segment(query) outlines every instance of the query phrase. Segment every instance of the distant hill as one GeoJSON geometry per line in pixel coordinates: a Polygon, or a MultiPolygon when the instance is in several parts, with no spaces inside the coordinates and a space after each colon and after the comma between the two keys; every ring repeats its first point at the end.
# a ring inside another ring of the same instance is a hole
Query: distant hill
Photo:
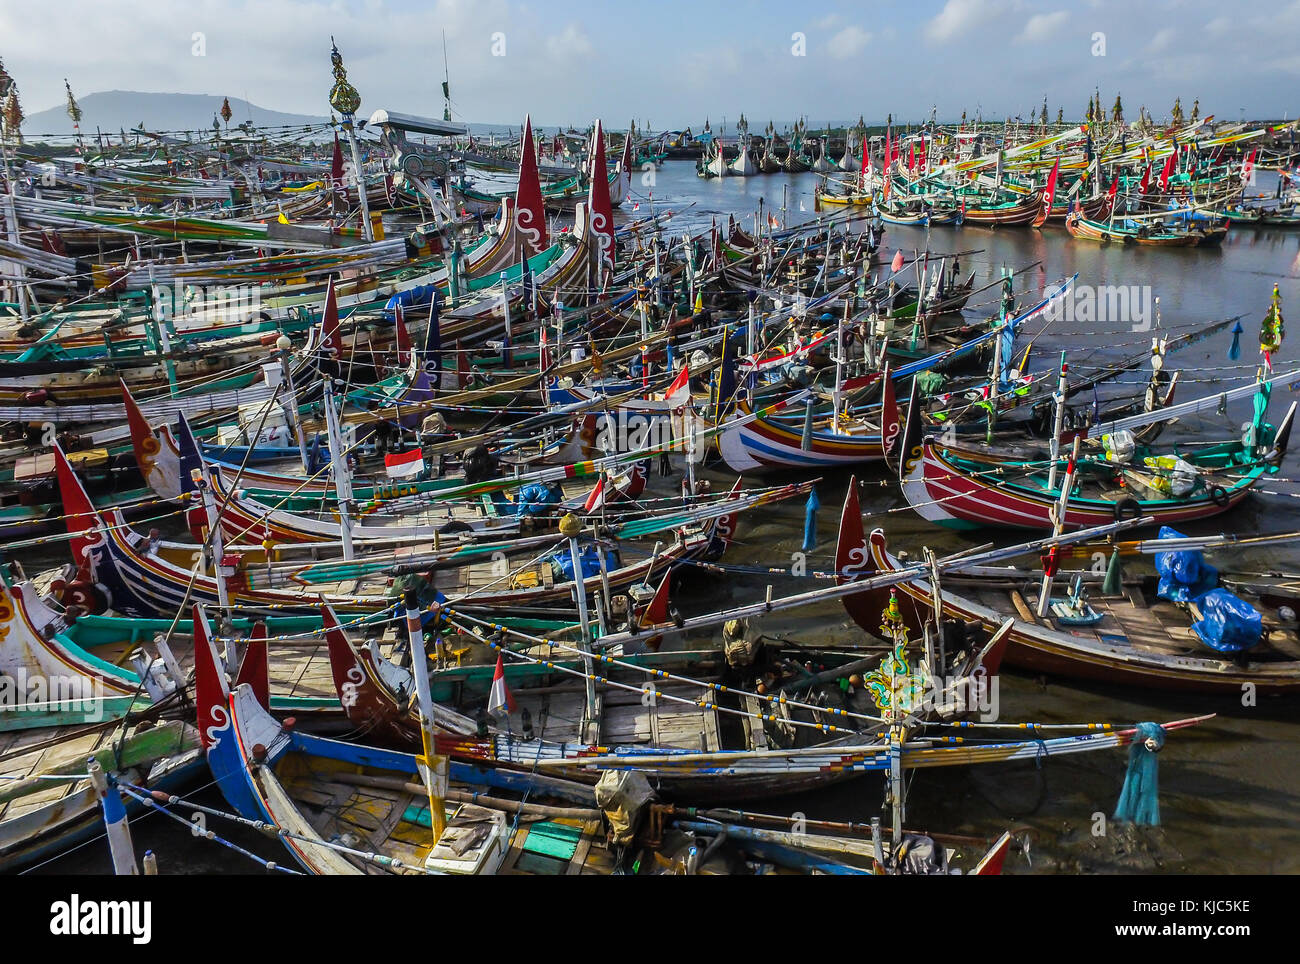
{"type": "MultiPolygon", "coordinates": [[[[142,92],[113,90],[88,94],[77,99],[83,113],[81,124],[83,134],[93,135],[97,126],[105,132],[130,131],[142,123],[151,131],[211,130],[213,116],[218,116],[224,97],[220,95],[142,92]]],[[[291,125],[296,126],[321,124],[329,121],[328,115],[305,115],[275,111],[252,104],[240,98],[230,97],[231,129],[250,119],[256,127],[291,125]]],[[[42,135],[71,136],[73,125],[62,105],[35,113],[25,118],[22,129],[26,137],[37,139],[42,135]]],[[[519,131],[521,122],[492,124],[471,123],[467,126],[474,135],[519,131]]],[[[416,106],[407,107],[403,112],[434,117],[441,117],[441,105],[435,109],[423,112],[416,106]]],[[[363,112],[363,122],[370,114],[363,112]]]]}
{"type": "MultiPolygon", "coordinates": [[[[88,94],[77,99],[83,113],[81,124],[82,132],[93,134],[97,126],[105,132],[129,131],[141,123],[153,131],[210,130],[214,116],[218,116],[224,99],[222,95],[141,92],[115,90],[88,94]]],[[[328,123],[329,117],[287,113],[263,108],[231,96],[231,128],[250,119],[257,126],[296,125],[328,123]]],[[[24,133],[34,137],[44,134],[72,134],[72,123],[62,106],[31,114],[23,122],[24,133]]]]}

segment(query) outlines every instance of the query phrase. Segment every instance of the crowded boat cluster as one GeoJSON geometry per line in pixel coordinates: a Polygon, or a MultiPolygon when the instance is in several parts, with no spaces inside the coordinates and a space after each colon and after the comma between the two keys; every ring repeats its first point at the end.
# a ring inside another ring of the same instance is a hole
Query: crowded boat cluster
{"type": "Polygon", "coordinates": [[[700,177],[718,177],[813,171],[823,180],[816,192],[817,204],[868,208],[887,225],[1042,226],[1049,222],[1062,224],[1073,238],[1103,243],[1178,246],[1219,245],[1231,224],[1300,227],[1294,160],[1297,152],[1295,124],[1216,123],[1213,116],[1202,118],[1196,101],[1188,118],[1176,99],[1167,123],[1156,124],[1143,107],[1136,122],[1126,122],[1120,95],[1107,113],[1098,94],[1090,98],[1084,121],[1066,124],[1059,108],[1056,123],[1049,123],[1046,101],[1037,121],[976,122],[941,125],[932,120],[916,129],[896,129],[890,120],[881,133],[870,136],[863,120],[837,134],[810,135],[803,121],[780,137],[770,122],[764,136],[750,136],[743,114],[734,144],[706,129],[698,140],[700,177]],[[1255,188],[1257,168],[1281,173],[1272,195],[1255,188]],[[837,160],[833,143],[843,145],[837,160]]]}
{"type": "Polygon", "coordinates": [[[907,796],[916,769],[1002,765],[1096,751],[1128,759],[1114,820],[1157,825],[1156,764],[1207,719],[1206,698],[1300,690],[1297,587],[1219,571],[1205,553],[1294,541],[1295,532],[1187,536],[1180,527],[1230,512],[1283,470],[1296,406],[1271,397],[1300,379],[1282,363],[1282,293],[1261,283],[1257,316],[1183,326],[1157,316],[1140,349],[1097,367],[1032,349],[1045,330],[1064,337],[1082,278],[1036,262],[977,283],[980,235],[926,231],[924,249],[889,244],[895,225],[1012,227],[1119,245],[1212,245],[1232,231],[1297,223],[1295,123],[1251,126],[1176,114],[1167,124],[1094,105],[1085,121],[937,124],[846,132],[840,160],[805,131],[703,146],[699,173],[730,176],[806,168],[822,173],[812,211],[792,219],[789,205],[701,222],[641,180],[664,162],[664,137],[647,131],[519,132],[488,143],[453,121],[377,109],[365,119],[338,48],[332,50],[334,123],[307,131],[220,126],[199,136],[140,130],[84,135],[70,87],[71,139],[25,141],[13,78],[0,70],[5,117],[0,246],[0,867],[15,873],[93,841],[119,873],[152,872],[168,855],[136,854],[131,819],[203,821],[205,846],[227,848],[238,869],[289,874],[996,874],[1025,847],[1010,825],[957,834],[910,821],[907,796]],[[1159,721],[1105,718],[1045,720],[997,692],[1001,672],[1026,672],[1175,693],[1182,711],[1159,721]],[[868,488],[900,497],[925,524],[975,531],[980,542],[946,555],[863,522],[868,488]],[[1180,350],[1215,343],[1256,372],[1209,395],[1178,391],[1180,350]],[[789,500],[807,523],[763,568],[734,556],[738,538],[789,500]],[[862,782],[860,819],[811,819],[776,801],[850,779],[862,782]],[[849,624],[851,640],[789,642],[764,626],[794,610],[849,624]],[[829,568],[817,569],[819,492],[845,489],[829,568]],[[1241,428],[1189,437],[1187,427],[1235,402],[1251,409],[1241,428]],[[1282,172],[1275,198],[1259,198],[1254,170],[1282,172]]]}

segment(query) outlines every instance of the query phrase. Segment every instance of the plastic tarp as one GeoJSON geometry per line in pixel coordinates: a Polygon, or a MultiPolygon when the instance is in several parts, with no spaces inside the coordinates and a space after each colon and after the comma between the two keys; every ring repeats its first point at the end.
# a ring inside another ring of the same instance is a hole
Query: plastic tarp
{"type": "Polygon", "coordinates": [[[945,383],[945,378],[943,374],[938,372],[924,371],[917,374],[918,386],[918,390],[922,395],[935,394],[939,392],[943,387],[945,383]]]}
{"type": "Polygon", "coordinates": [[[1203,643],[1216,651],[1229,653],[1245,651],[1258,644],[1262,637],[1262,615],[1253,606],[1223,588],[1217,588],[1205,594],[1198,604],[1203,618],[1192,625],[1193,630],[1203,643]]]}
{"type": "Polygon", "coordinates": [[[396,308],[400,305],[404,310],[416,307],[427,307],[437,295],[439,288],[434,284],[427,284],[413,287],[397,293],[391,296],[386,303],[382,313],[385,319],[391,321],[395,320],[396,308]]]}
{"type": "MultiPolygon", "coordinates": [[[[600,571],[600,560],[596,546],[590,544],[580,547],[579,552],[583,579],[598,575],[600,571]]],[[[550,560],[556,571],[556,576],[566,581],[574,579],[572,557],[568,547],[551,553],[550,560]]],[[[613,550],[608,550],[606,556],[606,570],[613,570],[618,568],[617,558],[613,550]]]]}
{"type": "Polygon", "coordinates": [[[560,503],[560,493],[558,489],[542,483],[532,483],[521,487],[514,508],[516,517],[532,516],[544,514],[548,507],[560,503]]]}
{"type": "Polygon", "coordinates": [[[891,855],[888,861],[899,873],[909,875],[948,875],[947,850],[928,836],[916,834],[904,834],[896,854],[891,855]]]}
{"type": "Polygon", "coordinates": [[[596,802],[609,821],[612,839],[617,844],[625,846],[634,840],[636,827],[644,811],[655,799],[655,795],[643,773],[633,770],[607,770],[602,774],[595,787],[596,802]]]}
{"type": "MultiPolygon", "coordinates": [[[[1198,601],[1218,585],[1218,569],[1204,561],[1203,554],[1199,549],[1156,553],[1155,564],[1159,577],[1157,596],[1176,602],[1198,601]]],[[[1187,536],[1168,526],[1164,526],[1159,530],[1158,539],[1181,539],[1187,536]]]]}

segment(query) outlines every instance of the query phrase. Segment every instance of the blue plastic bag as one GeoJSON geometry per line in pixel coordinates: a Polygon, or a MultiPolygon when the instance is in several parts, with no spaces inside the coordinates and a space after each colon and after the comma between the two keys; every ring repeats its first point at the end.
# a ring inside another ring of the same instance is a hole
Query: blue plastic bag
{"type": "Polygon", "coordinates": [[[560,494],[558,489],[541,483],[532,483],[522,487],[517,497],[514,508],[516,517],[543,515],[548,507],[558,504],[560,500],[560,494]]]}
{"type": "MultiPolygon", "coordinates": [[[[1199,579],[1199,567],[1204,558],[1199,550],[1186,550],[1157,553],[1155,559],[1155,568],[1160,575],[1172,577],[1175,582],[1185,585],[1190,585],[1199,579]]],[[[1157,537],[1162,540],[1186,538],[1184,534],[1168,526],[1162,526],[1157,537]]]]}
{"type": "MultiPolygon", "coordinates": [[[[589,544],[579,548],[579,554],[583,579],[598,575],[600,571],[600,559],[595,545],[589,544]]],[[[571,552],[566,548],[552,553],[549,558],[558,578],[567,581],[574,579],[571,552]]],[[[618,568],[617,558],[613,550],[608,550],[606,556],[606,570],[613,570],[618,568]]]]}
{"type": "MultiPolygon", "coordinates": [[[[1200,549],[1156,553],[1155,566],[1160,576],[1157,588],[1157,596],[1177,602],[1197,601],[1218,585],[1218,570],[1206,562],[1200,549]]],[[[1162,526],[1157,537],[1161,539],[1177,539],[1186,538],[1183,534],[1169,526],[1162,526]]]]}
{"type": "Polygon", "coordinates": [[[1217,651],[1229,653],[1247,650],[1258,644],[1262,637],[1262,615],[1253,606],[1226,590],[1219,587],[1206,593],[1199,603],[1203,618],[1192,625],[1193,630],[1204,644],[1217,651]]]}

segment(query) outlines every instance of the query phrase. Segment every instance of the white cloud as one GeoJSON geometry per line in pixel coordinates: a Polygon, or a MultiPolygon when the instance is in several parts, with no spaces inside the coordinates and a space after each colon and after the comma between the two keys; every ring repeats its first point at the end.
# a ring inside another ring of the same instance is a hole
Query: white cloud
{"type": "Polygon", "coordinates": [[[927,39],[935,43],[944,43],[959,38],[964,33],[1001,8],[1002,4],[996,0],[948,0],[939,14],[926,24],[924,31],[927,39]]]}
{"type": "Polygon", "coordinates": [[[850,25],[835,34],[827,44],[828,54],[837,59],[846,59],[854,56],[863,50],[870,42],[873,34],[855,25],[850,25]]]}
{"type": "Polygon", "coordinates": [[[553,60],[562,61],[575,56],[580,56],[590,53],[593,49],[591,42],[585,33],[574,24],[569,24],[561,34],[550,36],[546,39],[546,48],[553,60]]]}
{"type": "Polygon", "coordinates": [[[1171,28],[1166,27],[1161,29],[1154,34],[1147,48],[1153,52],[1158,52],[1167,48],[1172,42],[1176,32],[1171,28]]]}
{"type": "Polygon", "coordinates": [[[1016,39],[1022,43],[1036,43],[1044,41],[1054,36],[1069,18],[1069,14],[1065,11],[1058,11],[1047,14],[1036,14],[1029,18],[1023,30],[1016,39]]]}

